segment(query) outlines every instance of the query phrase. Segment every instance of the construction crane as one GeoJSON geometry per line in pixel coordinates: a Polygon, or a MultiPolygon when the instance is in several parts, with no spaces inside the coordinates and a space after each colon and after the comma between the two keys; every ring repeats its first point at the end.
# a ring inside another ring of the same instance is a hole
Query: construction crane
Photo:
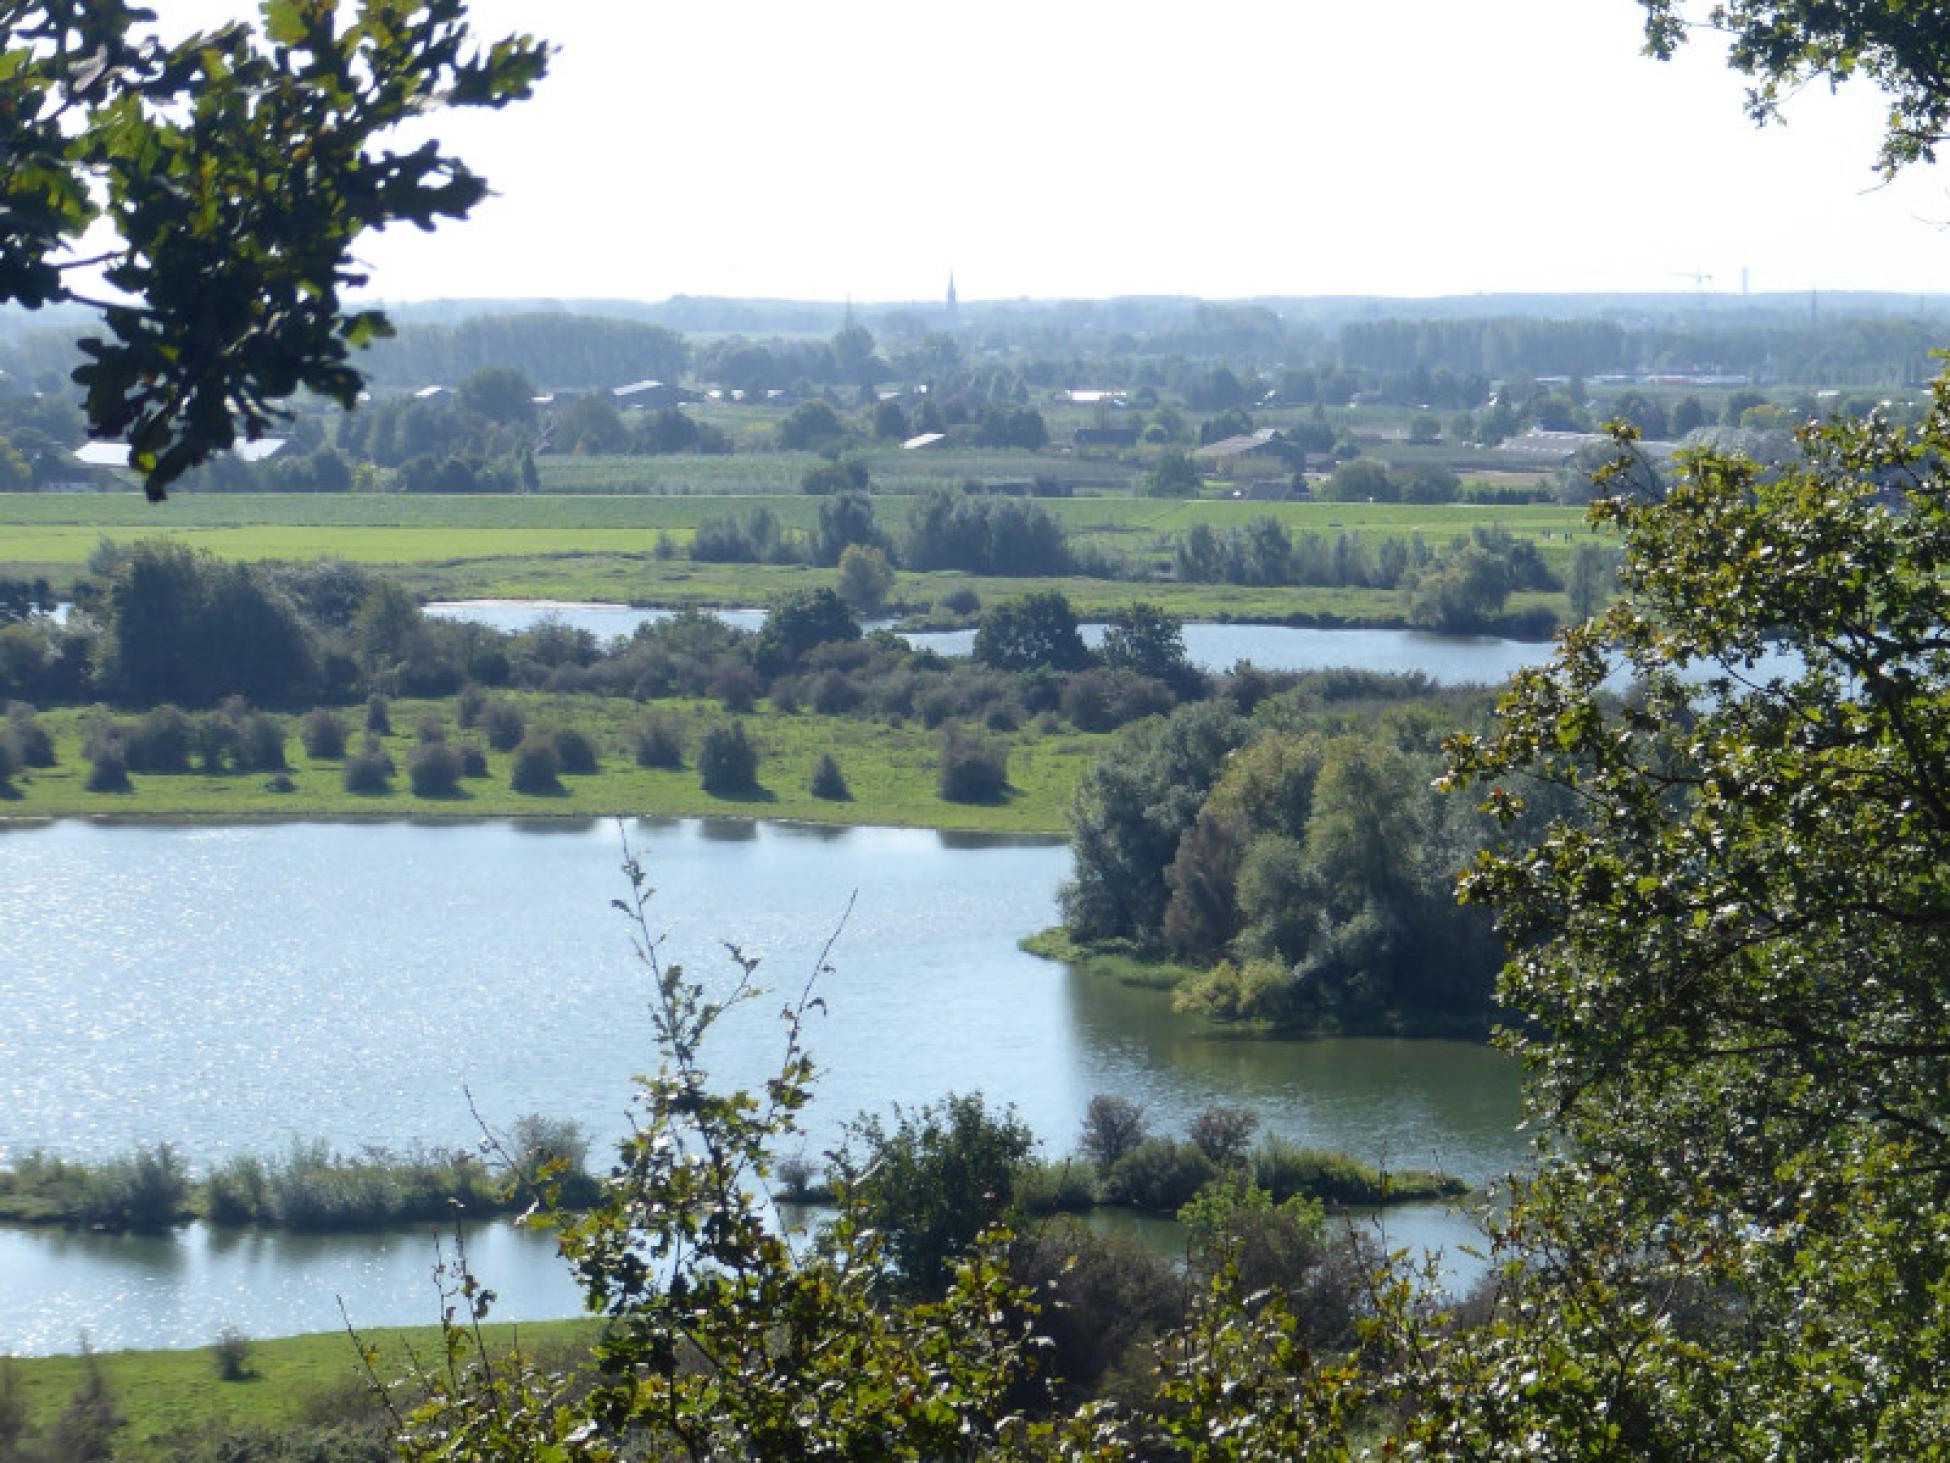
{"type": "Polygon", "coordinates": [[[1668,271],[1674,277],[1685,278],[1693,280],[1697,288],[1703,291],[1706,285],[1710,283],[1713,277],[1710,273],[1695,271],[1668,271]]]}

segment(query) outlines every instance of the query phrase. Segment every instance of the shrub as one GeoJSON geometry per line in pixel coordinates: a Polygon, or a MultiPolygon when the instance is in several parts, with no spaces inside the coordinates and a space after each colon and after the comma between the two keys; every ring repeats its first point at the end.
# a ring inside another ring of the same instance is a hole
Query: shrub
{"type": "Polygon", "coordinates": [[[1079,1151],[1106,1172],[1125,1155],[1145,1141],[1148,1137],[1142,1106],[1120,1096],[1100,1093],[1092,1097],[1087,1106],[1078,1145],[1079,1151]]]}
{"type": "Polygon", "coordinates": [[[232,719],[220,713],[210,712],[195,717],[192,724],[192,739],[202,771],[212,774],[222,773],[228,761],[238,758],[238,729],[232,719]]]}
{"type": "Polygon", "coordinates": [[[379,743],[376,736],[368,734],[365,745],[359,753],[347,757],[342,764],[341,781],[346,791],[358,794],[383,794],[390,791],[390,781],[396,770],[394,761],[379,743]]]}
{"type": "Polygon", "coordinates": [[[389,703],[384,695],[374,694],[368,700],[366,713],[365,728],[367,732],[377,735],[390,735],[391,729],[389,703]]]}
{"type": "Polygon", "coordinates": [[[1174,1213],[1188,1202],[1218,1173],[1214,1165],[1195,1145],[1162,1138],[1147,1139],[1120,1158],[1103,1179],[1104,1201],[1155,1212],[1174,1213]]]}
{"type": "Polygon", "coordinates": [[[816,713],[831,716],[844,715],[856,709],[863,699],[863,694],[850,677],[841,671],[829,669],[821,673],[814,681],[809,701],[816,713]]]}
{"type": "Polygon", "coordinates": [[[814,797],[831,801],[848,801],[851,797],[849,788],[839,764],[831,754],[823,754],[815,767],[809,782],[809,791],[814,797]]]}
{"type": "Polygon", "coordinates": [[[577,728],[565,727],[553,732],[553,740],[562,773],[576,775],[594,774],[598,769],[598,760],[595,746],[587,736],[577,728]]]}
{"type": "Polygon", "coordinates": [[[652,715],[639,724],[633,736],[635,762],[641,767],[677,770],[683,767],[683,743],[681,731],[675,721],[660,715],[652,715]]]}
{"type": "Polygon", "coordinates": [[[543,735],[530,735],[523,740],[515,750],[512,758],[510,784],[515,791],[531,795],[544,795],[562,791],[559,779],[561,763],[553,738],[543,735]]]}
{"type": "Polygon", "coordinates": [[[924,726],[931,730],[938,728],[954,714],[956,709],[956,699],[952,691],[945,687],[938,687],[928,691],[919,698],[916,708],[924,726]]]}
{"type": "Polygon", "coordinates": [[[321,708],[309,712],[301,721],[299,732],[300,741],[307,755],[318,760],[335,760],[344,757],[347,740],[348,729],[344,721],[331,711],[321,708]]]}
{"type": "Polygon", "coordinates": [[[1257,1114],[1248,1108],[1214,1105],[1197,1114],[1190,1124],[1188,1137],[1213,1163],[1224,1166],[1242,1157],[1259,1121],[1257,1114]]]}
{"type": "Polygon", "coordinates": [[[478,717],[478,725],[492,750],[504,752],[511,751],[522,743],[525,733],[525,722],[520,712],[510,703],[497,699],[486,702],[481,708],[478,717]]]}
{"type": "Polygon", "coordinates": [[[1015,1200],[1024,1213],[1038,1216],[1058,1212],[1083,1212],[1093,1207],[1095,1200],[1092,1175],[1089,1165],[1072,1161],[1040,1162],[1031,1160],[1018,1169],[1015,1180],[1015,1200]]]}
{"type": "Polygon", "coordinates": [[[8,708],[5,736],[19,765],[30,768],[47,768],[57,765],[52,736],[36,721],[33,709],[23,703],[16,703],[8,708]]]}
{"type": "Polygon", "coordinates": [[[1018,729],[1019,723],[1018,709],[1006,702],[998,701],[990,704],[984,712],[983,721],[985,728],[990,731],[1000,733],[1011,733],[1018,729]]]}
{"type": "Polygon", "coordinates": [[[450,798],[459,794],[463,767],[461,754],[443,741],[426,741],[416,746],[407,756],[406,768],[410,786],[414,796],[425,798],[450,798]]]}
{"type": "Polygon", "coordinates": [[[1000,747],[963,737],[951,729],[944,739],[939,763],[938,790],[943,800],[965,803],[995,802],[1001,800],[1008,788],[1006,754],[1000,747]]]}
{"type": "Polygon", "coordinates": [[[268,1207],[268,1179],[263,1161],[253,1155],[235,1155],[209,1174],[204,1187],[205,1215],[212,1224],[236,1226],[253,1223],[263,1216],[268,1207]]]}
{"type": "Polygon", "coordinates": [[[785,1202],[801,1204],[815,1203],[831,1197],[831,1189],[823,1181],[815,1164],[803,1154],[793,1154],[779,1160],[775,1172],[778,1183],[778,1197],[785,1202]]]}
{"type": "Polygon", "coordinates": [[[1348,1155],[1301,1146],[1277,1137],[1268,1137],[1253,1156],[1254,1181],[1279,1201],[1296,1195],[1341,1204],[1377,1203],[1383,1198],[1384,1184],[1379,1170],[1348,1155]]]}
{"type": "Polygon", "coordinates": [[[755,786],[758,755],[740,723],[717,724],[707,732],[698,752],[697,763],[702,789],[720,795],[751,791],[755,786]]]}
{"type": "Polygon", "coordinates": [[[485,750],[475,743],[469,742],[460,745],[456,751],[460,759],[462,776],[466,778],[486,778],[489,772],[485,750]]]}
{"type": "Polygon", "coordinates": [[[90,770],[85,782],[86,790],[99,793],[129,791],[131,787],[126,760],[119,748],[102,746],[90,759],[90,770]]]}
{"type": "Polygon", "coordinates": [[[246,770],[271,772],[285,770],[288,766],[285,753],[286,731],[281,720],[263,713],[250,713],[236,723],[233,751],[240,767],[246,770]]]}
{"type": "Polygon", "coordinates": [[[251,1342],[244,1333],[233,1327],[225,1326],[212,1346],[212,1358],[220,1380],[230,1382],[250,1380],[258,1374],[250,1362],[251,1342]]]}
{"type": "Polygon", "coordinates": [[[9,739],[0,736],[0,791],[7,791],[11,786],[11,779],[19,767],[19,760],[9,739]]]}
{"type": "Polygon", "coordinates": [[[464,730],[475,726],[487,699],[486,694],[479,685],[469,685],[460,692],[457,701],[456,717],[458,726],[464,730]]]}
{"type": "Polygon", "coordinates": [[[939,608],[955,616],[964,617],[975,615],[981,608],[981,600],[976,591],[965,585],[951,590],[939,597],[936,603],[939,608]]]}
{"type": "Polygon", "coordinates": [[[509,1145],[515,1170],[515,1192],[533,1191],[553,1184],[558,1201],[568,1207],[579,1207],[596,1200],[599,1184],[586,1168],[589,1140],[577,1122],[530,1113],[517,1117],[512,1128],[509,1145]]]}
{"type": "Polygon", "coordinates": [[[142,1146],[129,1155],[115,1158],[90,1171],[81,1198],[78,1217],[86,1224],[106,1229],[157,1232],[173,1226],[185,1213],[190,1191],[189,1172],[171,1144],[161,1143],[152,1148],[142,1146]]]}
{"type": "Polygon", "coordinates": [[[446,741],[446,730],[444,725],[437,717],[429,716],[421,719],[417,724],[415,730],[416,740],[421,743],[440,743],[446,741]]]}
{"type": "Polygon", "coordinates": [[[709,694],[720,702],[724,709],[735,714],[751,712],[761,688],[757,673],[742,661],[727,657],[717,664],[707,688],[709,694]]]}
{"type": "Polygon", "coordinates": [[[187,771],[194,737],[193,722],[181,711],[172,705],[163,705],[146,712],[128,734],[125,755],[129,770],[152,773],[174,773],[187,771]]]}

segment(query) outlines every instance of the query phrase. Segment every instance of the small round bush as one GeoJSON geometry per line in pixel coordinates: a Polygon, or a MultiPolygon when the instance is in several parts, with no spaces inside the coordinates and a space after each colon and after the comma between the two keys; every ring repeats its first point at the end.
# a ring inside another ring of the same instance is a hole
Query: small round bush
{"type": "Polygon", "coordinates": [[[863,693],[845,673],[835,670],[827,670],[819,675],[813,684],[810,701],[814,710],[821,715],[834,716],[844,715],[856,709],[864,698],[863,693]]]}
{"type": "Polygon", "coordinates": [[[574,775],[594,774],[598,769],[598,757],[593,743],[581,730],[566,726],[553,733],[553,740],[562,773],[574,775]]]}
{"type": "Polygon", "coordinates": [[[486,695],[480,686],[470,684],[461,691],[457,700],[456,718],[458,726],[463,729],[469,729],[475,726],[487,699],[486,695]]]}
{"type": "Polygon", "coordinates": [[[515,750],[512,761],[510,784],[515,791],[531,795],[543,795],[562,791],[559,779],[561,764],[553,739],[546,736],[531,735],[523,740],[515,750]]]}
{"type": "Polygon", "coordinates": [[[194,728],[190,718],[173,705],[163,705],[146,712],[129,734],[125,754],[128,767],[138,772],[172,773],[187,771],[194,740],[194,728]]]}
{"type": "Polygon", "coordinates": [[[754,788],[758,756],[740,723],[725,723],[713,727],[706,735],[699,749],[697,761],[701,785],[706,791],[721,795],[747,792],[754,788]]]}
{"type": "Polygon", "coordinates": [[[823,754],[814,769],[809,784],[809,790],[814,797],[831,801],[850,801],[850,791],[840,766],[831,754],[823,754]]]}
{"type": "Polygon", "coordinates": [[[939,763],[938,793],[946,801],[966,803],[997,802],[1004,796],[1008,788],[1006,754],[997,747],[962,737],[951,731],[944,741],[939,763]]]}
{"type": "Polygon", "coordinates": [[[458,753],[461,763],[462,776],[466,778],[484,778],[488,776],[488,767],[486,753],[478,744],[470,742],[459,745],[458,753]]]}
{"type": "Polygon", "coordinates": [[[445,742],[447,733],[444,724],[436,717],[428,716],[418,721],[415,732],[417,741],[423,744],[445,742]]]}
{"type": "Polygon", "coordinates": [[[1121,1157],[1104,1177],[1103,1190],[1105,1201],[1154,1212],[1173,1213],[1191,1200],[1219,1171],[1195,1144],[1153,1137],[1142,1142],[1121,1157]]]}
{"type": "Polygon", "coordinates": [[[936,603],[943,610],[956,616],[966,617],[976,614],[981,608],[980,596],[970,587],[962,586],[951,590],[941,596],[936,603]]]}
{"type": "Polygon", "coordinates": [[[458,795],[463,774],[462,758],[458,751],[442,741],[423,741],[408,754],[405,766],[413,795],[423,798],[450,798],[458,795]]]}
{"type": "Polygon", "coordinates": [[[344,756],[347,742],[348,730],[345,722],[331,711],[321,708],[309,712],[301,721],[299,733],[301,744],[309,757],[320,760],[336,760],[344,756]]]}
{"type": "Polygon", "coordinates": [[[17,703],[9,709],[5,734],[20,765],[30,768],[48,768],[57,765],[52,737],[37,720],[31,707],[17,703]]]}
{"type": "Polygon", "coordinates": [[[296,784],[287,772],[276,772],[266,779],[263,786],[266,791],[276,794],[288,794],[296,791],[296,784]]]}
{"type": "Polygon", "coordinates": [[[8,792],[11,788],[11,779],[19,769],[20,761],[9,738],[0,735],[0,792],[8,792]]]}
{"type": "Polygon", "coordinates": [[[218,712],[207,712],[195,718],[192,725],[192,738],[202,770],[210,774],[222,773],[227,762],[234,762],[242,770],[248,770],[248,763],[241,758],[238,726],[232,719],[218,712]]]}
{"type": "Polygon", "coordinates": [[[1019,725],[1019,716],[1016,708],[1007,702],[998,701],[990,704],[985,711],[983,720],[986,728],[992,732],[1005,733],[1015,732],[1019,725]]]}
{"type": "Polygon", "coordinates": [[[743,662],[727,657],[720,661],[708,685],[708,693],[720,702],[724,709],[735,714],[750,713],[762,688],[757,674],[743,662]]]}
{"type": "Polygon", "coordinates": [[[931,730],[938,728],[954,714],[956,709],[956,699],[953,693],[944,687],[930,690],[918,699],[917,709],[924,726],[931,730]]]}
{"type": "Polygon", "coordinates": [[[286,770],[288,764],[285,752],[286,730],[281,720],[263,713],[251,713],[235,724],[233,753],[240,767],[246,770],[272,772],[286,770]]]}
{"type": "Polygon", "coordinates": [[[525,722],[519,711],[510,703],[496,699],[484,704],[476,720],[490,747],[497,751],[511,751],[521,744],[525,733],[525,722]]]}
{"type": "Polygon", "coordinates": [[[102,747],[95,752],[90,761],[90,770],[85,782],[86,790],[93,792],[127,792],[131,787],[126,760],[120,750],[112,747],[102,747]]]}
{"type": "Polygon", "coordinates": [[[633,738],[635,761],[639,767],[675,770],[683,767],[683,741],[681,731],[675,722],[664,716],[650,716],[637,728],[633,738]]]}
{"type": "Polygon", "coordinates": [[[375,694],[368,699],[365,726],[368,732],[378,735],[387,735],[391,733],[390,712],[389,703],[383,695],[375,694]]]}
{"type": "Polygon", "coordinates": [[[357,794],[371,795],[384,794],[390,791],[390,782],[395,770],[393,759],[375,742],[370,742],[362,751],[346,757],[342,765],[341,777],[342,785],[346,791],[357,794]]]}

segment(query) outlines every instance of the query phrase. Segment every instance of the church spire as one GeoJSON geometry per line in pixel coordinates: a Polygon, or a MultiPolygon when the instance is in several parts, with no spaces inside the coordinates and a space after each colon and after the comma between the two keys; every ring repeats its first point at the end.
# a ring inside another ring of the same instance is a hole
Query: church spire
{"type": "Polygon", "coordinates": [[[953,272],[951,268],[948,278],[946,297],[946,308],[947,322],[952,329],[958,322],[958,299],[953,272]]]}

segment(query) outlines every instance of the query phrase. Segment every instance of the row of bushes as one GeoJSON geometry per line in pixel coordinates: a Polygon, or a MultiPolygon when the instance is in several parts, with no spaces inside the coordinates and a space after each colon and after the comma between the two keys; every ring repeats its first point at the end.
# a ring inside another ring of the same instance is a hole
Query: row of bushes
{"type": "MultiPolygon", "coordinates": [[[[260,713],[186,715],[175,707],[159,707],[133,723],[100,720],[89,729],[84,749],[92,765],[87,788],[101,792],[129,790],[129,771],[169,773],[190,770],[189,748],[201,746],[212,726],[226,732],[228,748],[262,748],[252,761],[239,752],[229,764],[237,770],[285,769],[283,724],[260,713]]],[[[460,698],[459,722],[479,728],[491,747],[511,753],[509,783],[516,792],[537,796],[558,794],[563,775],[589,775],[601,770],[597,744],[579,728],[528,729],[519,708],[471,689],[460,698]]],[[[302,717],[298,736],[308,756],[319,761],[340,760],[342,786],[350,793],[373,796],[389,794],[401,768],[380,737],[391,722],[385,701],[376,697],[368,708],[364,738],[356,750],[349,749],[351,731],[344,717],[323,707],[302,717]]],[[[429,717],[416,727],[416,743],[405,755],[405,772],[412,795],[429,800],[463,796],[463,781],[489,777],[487,754],[475,741],[450,742],[444,723],[429,717]]],[[[943,737],[937,786],[944,800],[967,803],[997,802],[1008,790],[1007,753],[1000,745],[965,733],[950,723],[943,737]]],[[[757,790],[760,751],[739,722],[710,727],[699,744],[696,761],[701,786],[716,796],[737,796],[757,790]]],[[[641,768],[675,770],[685,766],[684,732],[674,717],[652,714],[631,731],[624,748],[641,768]]],[[[809,792],[825,801],[845,801],[851,796],[842,768],[832,754],[824,754],[809,777],[809,792]]],[[[223,770],[221,758],[208,758],[203,770],[223,770]]],[[[1013,722],[991,721],[990,725],[1012,730],[1013,722]]]]}
{"type": "Polygon", "coordinates": [[[96,1165],[71,1162],[35,1150],[0,1172],[0,1220],[138,1232],[164,1231],[200,1212],[210,1223],[319,1232],[351,1230],[448,1218],[458,1210],[479,1214],[512,1211],[530,1204],[543,1184],[555,1184],[561,1202],[576,1208],[593,1200],[597,1184],[586,1168],[587,1142],[576,1124],[529,1115],[517,1120],[494,1165],[467,1151],[436,1150],[401,1156],[379,1149],[348,1157],[321,1141],[295,1143],[282,1157],[234,1156],[212,1170],[199,1184],[173,1145],[144,1146],[96,1165]]]}

